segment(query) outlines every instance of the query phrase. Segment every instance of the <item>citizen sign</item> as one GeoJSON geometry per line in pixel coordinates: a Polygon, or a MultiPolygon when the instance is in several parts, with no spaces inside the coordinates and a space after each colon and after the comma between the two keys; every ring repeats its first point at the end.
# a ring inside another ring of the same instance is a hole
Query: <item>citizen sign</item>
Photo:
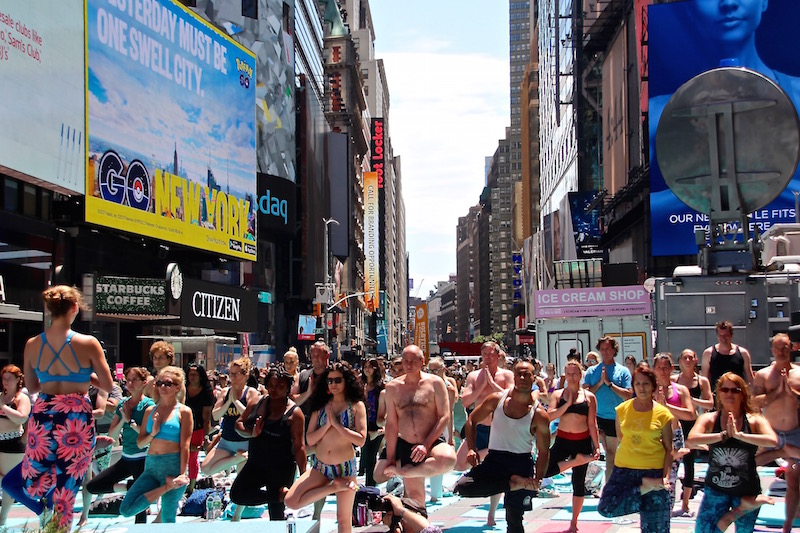
{"type": "Polygon", "coordinates": [[[192,311],[195,317],[236,322],[240,321],[240,315],[241,299],[197,291],[196,290],[192,296],[192,311]]]}

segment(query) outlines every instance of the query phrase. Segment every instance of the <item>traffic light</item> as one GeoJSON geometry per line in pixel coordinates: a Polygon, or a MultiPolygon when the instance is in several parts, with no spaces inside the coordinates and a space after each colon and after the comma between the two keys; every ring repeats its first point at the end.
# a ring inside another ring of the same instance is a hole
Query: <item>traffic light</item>
{"type": "Polygon", "coordinates": [[[313,304],[313,316],[318,317],[322,316],[322,304],[318,303],[314,303],[316,304],[313,304]]]}

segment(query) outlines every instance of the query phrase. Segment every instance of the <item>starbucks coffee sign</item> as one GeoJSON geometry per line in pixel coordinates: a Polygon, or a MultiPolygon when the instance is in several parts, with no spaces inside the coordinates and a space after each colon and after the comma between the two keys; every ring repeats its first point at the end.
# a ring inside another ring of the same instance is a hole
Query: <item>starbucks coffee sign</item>
{"type": "Polygon", "coordinates": [[[95,314],[145,314],[162,315],[166,314],[166,288],[164,279],[119,277],[106,276],[96,278],[95,287],[95,314]]]}

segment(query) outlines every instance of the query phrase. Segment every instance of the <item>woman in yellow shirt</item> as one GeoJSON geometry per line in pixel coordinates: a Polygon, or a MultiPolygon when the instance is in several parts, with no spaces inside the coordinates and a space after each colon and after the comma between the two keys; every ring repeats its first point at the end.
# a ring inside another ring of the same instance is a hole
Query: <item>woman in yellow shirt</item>
{"type": "Polygon", "coordinates": [[[633,377],[635,397],[617,406],[617,431],[619,442],[612,474],[604,488],[598,506],[598,511],[602,516],[613,517],[636,513],[640,514],[641,530],[645,533],[668,533],[670,529],[669,478],[672,460],[672,415],[666,407],[654,401],[653,396],[657,386],[656,376],[650,368],[637,367],[633,377]]]}

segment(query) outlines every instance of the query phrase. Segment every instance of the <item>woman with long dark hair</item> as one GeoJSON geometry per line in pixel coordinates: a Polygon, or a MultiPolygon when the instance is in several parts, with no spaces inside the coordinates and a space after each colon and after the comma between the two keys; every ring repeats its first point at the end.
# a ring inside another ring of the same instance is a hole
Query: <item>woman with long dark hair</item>
{"type": "Polygon", "coordinates": [[[369,358],[364,364],[362,371],[362,378],[365,392],[367,415],[367,439],[361,450],[361,460],[360,469],[365,475],[365,485],[370,486],[376,486],[373,472],[377,461],[377,456],[383,441],[383,425],[385,421],[385,405],[381,414],[381,408],[385,401],[383,393],[385,376],[381,363],[375,358],[369,358]]]}
{"type": "Polygon", "coordinates": [[[248,460],[241,468],[235,479],[230,492],[231,500],[238,505],[234,519],[238,519],[244,506],[268,505],[270,520],[285,520],[285,506],[283,500],[294,479],[296,466],[302,475],[307,467],[304,439],[305,416],[289,396],[295,378],[282,368],[272,367],[266,375],[267,394],[251,401],[236,424],[236,431],[249,439],[248,460]]]}
{"type": "Polygon", "coordinates": [[[700,416],[689,434],[687,445],[696,449],[704,445],[708,447],[709,462],[702,502],[697,517],[695,529],[697,533],[724,531],[735,521],[737,533],[753,532],[760,505],[773,503],[772,499],[761,494],[761,484],[758,476],[755,456],[759,447],[771,448],[777,446],[778,438],[768,422],[752,404],[747,384],[742,377],[732,372],[727,372],[720,377],[715,387],[717,410],[700,416]]]}
{"type": "Polygon", "coordinates": [[[188,473],[189,479],[188,493],[193,492],[198,476],[200,467],[198,458],[200,449],[208,444],[208,436],[211,431],[210,418],[215,401],[213,393],[205,368],[201,365],[192,364],[188,367],[186,387],[187,391],[186,404],[192,411],[194,425],[190,445],[188,473]]]}
{"type": "Polygon", "coordinates": [[[41,522],[46,523],[56,516],[59,528],[71,528],[75,499],[92,461],[95,438],[92,407],[88,394],[91,377],[96,374],[98,388],[106,392],[112,389],[113,380],[101,345],[95,337],[74,332],[71,327],[80,310],[88,309],[81,293],[73,287],[60,285],[49,288],[42,293],[45,306],[51,317],[51,324],[43,333],[28,340],[24,352],[24,380],[29,393],[40,393],[32,409],[27,428],[27,442],[23,462],[3,478],[3,487],[9,494],[41,517],[41,522]]]}
{"type": "Polygon", "coordinates": [[[364,403],[364,388],[352,367],[347,362],[337,362],[325,369],[320,377],[314,381],[314,389],[310,398],[311,417],[306,437],[307,444],[314,447],[314,453],[311,458],[311,467],[293,484],[285,498],[285,505],[296,510],[336,492],[338,531],[348,533],[352,530],[352,508],[357,488],[356,479],[358,468],[356,463],[354,446],[364,446],[367,431],[366,410],[364,403]]]}
{"type": "Polygon", "coordinates": [[[669,478],[672,462],[672,424],[673,416],[668,409],[654,400],[654,393],[658,387],[656,377],[652,369],[637,366],[633,378],[635,397],[622,403],[616,407],[617,418],[616,427],[619,440],[613,472],[603,489],[597,508],[602,517],[615,517],[639,512],[642,531],[646,533],[670,533],[669,478]]]}
{"type": "MultiPolygon", "coordinates": [[[[10,363],[0,370],[0,376],[2,380],[2,394],[0,398],[0,477],[4,476],[21,463],[25,450],[25,443],[23,439],[24,426],[28,419],[31,409],[30,401],[27,395],[22,392],[23,384],[23,374],[20,368],[10,363]]],[[[13,504],[13,500],[7,492],[3,490],[2,499],[2,508],[0,512],[0,526],[4,526],[10,509],[13,504]]]]}

